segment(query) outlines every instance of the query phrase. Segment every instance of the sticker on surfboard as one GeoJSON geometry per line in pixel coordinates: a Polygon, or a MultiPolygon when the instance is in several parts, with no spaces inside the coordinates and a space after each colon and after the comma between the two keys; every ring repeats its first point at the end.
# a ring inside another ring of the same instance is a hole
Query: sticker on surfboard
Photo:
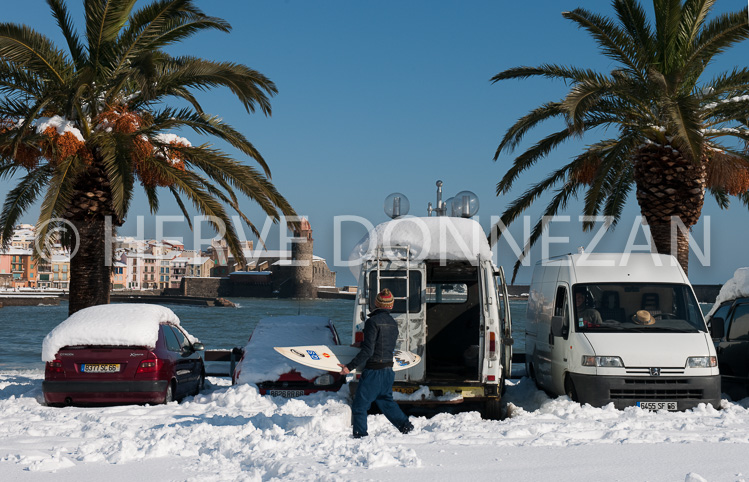
{"type": "MultiPolygon", "coordinates": [[[[327,346],[325,345],[313,345],[311,346],[273,347],[278,353],[291,360],[306,366],[328,371],[338,372],[342,369],[337,364],[345,364],[349,362],[359,353],[360,349],[355,347],[340,345],[327,346]]],[[[408,369],[420,363],[421,359],[419,355],[407,351],[395,350],[393,358],[393,370],[398,371],[408,369]]]]}

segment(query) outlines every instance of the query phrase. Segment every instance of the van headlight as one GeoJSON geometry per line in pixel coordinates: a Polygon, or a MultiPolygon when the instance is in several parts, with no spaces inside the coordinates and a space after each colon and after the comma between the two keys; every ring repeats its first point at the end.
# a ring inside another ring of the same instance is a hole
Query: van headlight
{"type": "Polygon", "coordinates": [[[582,358],[582,366],[601,367],[624,367],[623,361],[620,357],[616,356],[588,356],[584,355],[582,358]]]}
{"type": "Polygon", "coordinates": [[[318,377],[314,380],[314,385],[332,385],[334,382],[333,376],[329,374],[325,374],[318,377]]]}
{"type": "Polygon", "coordinates": [[[687,362],[687,368],[708,368],[717,366],[717,357],[713,356],[701,356],[699,357],[688,357],[687,362]]]}

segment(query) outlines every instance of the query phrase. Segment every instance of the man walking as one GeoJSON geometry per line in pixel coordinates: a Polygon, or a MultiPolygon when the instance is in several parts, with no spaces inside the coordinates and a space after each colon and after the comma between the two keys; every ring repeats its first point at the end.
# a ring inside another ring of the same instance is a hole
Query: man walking
{"type": "Polygon", "coordinates": [[[394,304],[394,298],[389,289],[383,289],[377,296],[375,302],[376,309],[371,313],[365,323],[361,350],[353,360],[345,365],[339,364],[342,368],[340,373],[344,375],[366,362],[354,398],[352,409],[353,436],[358,439],[367,435],[367,412],[374,401],[387,419],[402,433],[407,434],[413,430],[413,426],[392,398],[392,386],[394,381],[393,356],[398,336],[398,325],[390,314],[394,304]]]}

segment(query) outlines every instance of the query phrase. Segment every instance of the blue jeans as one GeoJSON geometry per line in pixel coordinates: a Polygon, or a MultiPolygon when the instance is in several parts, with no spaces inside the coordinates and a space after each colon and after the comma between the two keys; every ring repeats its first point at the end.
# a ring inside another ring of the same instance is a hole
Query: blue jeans
{"type": "Polygon", "coordinates": [[[387,419],[399,430],[409,423],[408,418],[393,399],[392,394],[392,387],[394,379],[394,372],[390,367],[378,370],[365,369],[362,374],[355,394],[352,406],[352,415],[353,435],[358,436],[367,436],[367,412],[374,401],[387,419]]]}

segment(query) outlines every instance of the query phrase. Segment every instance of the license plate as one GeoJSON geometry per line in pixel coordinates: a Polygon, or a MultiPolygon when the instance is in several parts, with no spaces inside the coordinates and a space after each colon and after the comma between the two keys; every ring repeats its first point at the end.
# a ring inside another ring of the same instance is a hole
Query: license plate
{"type": "Polygon", "coordinates": [[[304,390],[267,390],[267,394],[271,396],[279,396],[289,398],[300,396],[302,396],[305,394],[304,390]]]}
{"type": "Polygon", "coordinates": [[[643,402],[637,402],[637,406],[643,409],[652,410],[663,410],[674,411],[678,410],[677,406],[677,402],[674,401],[666,402],[641,401],[643,402]]]}
{"type": "Polygon", "coordinates": [[[90,373],[112,373],[120,371],[120,364],[94,364],[89,363],[81,365],[81,372],[90,373]]]}
{"type": "Polygon", "coordinates": [[[415,392],[418,388],[416,387],[397,387],[397,386],[392,389],[395,392],[397,392],[405,394],[411,394],[415,392]]]}

